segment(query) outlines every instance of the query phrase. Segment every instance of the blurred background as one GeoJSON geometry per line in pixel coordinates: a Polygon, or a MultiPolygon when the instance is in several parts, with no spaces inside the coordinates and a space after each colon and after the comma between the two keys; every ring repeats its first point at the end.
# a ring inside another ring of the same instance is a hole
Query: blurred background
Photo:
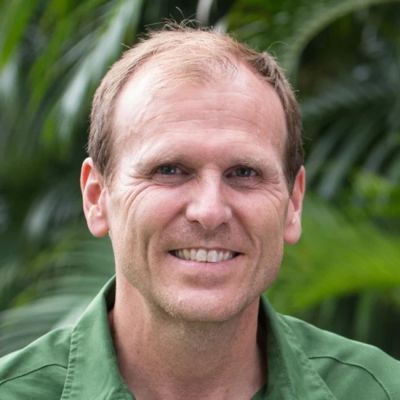
{"type": "Polygon", "coordinates": [[[303,111],[305,148],[307,153],[308,191],[304,215],[304,234],[300,244],[288,248],[279,280],[267,295],[279,311],[299,316],[317,325],[359,340],[375,344],[396,357],[400,355],[400,2],[385,0],[115,0],[0,0],[0,355],[20,347],[52,328],[69,324],[77,318],[98,290],[113,273],[113,258],[108,240],[93,239],[88,232],[82,216],[79,183],[80,164],[85,155],[90,104],[95,88],[110,65],[150,27],[157,28],[165,18],[196,19],[203,25],[227,32],[258,50],[267,50],[277,57],[294,86],[303,111]]]}

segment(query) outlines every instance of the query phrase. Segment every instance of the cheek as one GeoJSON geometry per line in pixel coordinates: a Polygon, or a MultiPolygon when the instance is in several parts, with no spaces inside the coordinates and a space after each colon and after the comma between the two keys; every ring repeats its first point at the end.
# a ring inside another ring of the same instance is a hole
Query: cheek
{"type": "Polygon", "coordinates": [[[121,238],[125,243],[126,248],[129,248],[133,256],[148,260],[159,256],[166,237],[173,226],[181,207],[178,202],[183,197],[174,191],[163,188],[149,188],[140,193],[130,205],[129,210],[121,215],[120,222],[125,236],[121,238]]]}
{"type": "Polygon", "coordinates": [[[267,236],[277,237],[275,236],[283,236],[283,231],[285,226],[286,214],[286,202],[282,199],[278,197],[275,198],[271,196],[261,195],[251,199],[247,198],[242,200],[238,207],[239,212],[241,215],[241,219],[251,234],[255,234],[262,239],[263,239],[267,236]]]}
{"type": "Polygon", "coordinates": [[[257,274],[259,274],[260,282],[267,281],[267,286],[274,280],[278,271],[282,259],[284,243],[285,214],[286,212],[284,201],[275,202],[270,199],[263,198],[258,202],[253,204],[250,212],[246,214],[246,224],[247,234],[253,242],[256,254],[254,254],[256,266],[257,274]]]}
{"type": "Polygon", "coordinates": [[[150,231],[154,231],[158,230],[169,223],[179,212],[182,207],[182,194],[180,194],[175,190],[168,190],[164,188],[153,188],[155,189],[150,189],[139,197],[135,203],[134,208],[135,219],[143,229],[150,231]]]}

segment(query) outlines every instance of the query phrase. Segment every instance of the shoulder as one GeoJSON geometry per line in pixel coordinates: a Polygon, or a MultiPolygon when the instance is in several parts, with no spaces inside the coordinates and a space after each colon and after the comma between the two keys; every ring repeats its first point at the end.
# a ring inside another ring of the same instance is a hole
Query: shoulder
{"type": "Polygon", "coordinates": [[[303,351],[338,399],[357,398],[383,399],[387,400],[400,398],[400,362],[391,357],[376,347],[345,338],[339,335],[320,329],[305,322],[289,316],[281,316],[281,320],[285,322],[303,351]]]}
{"type": "Polygon", "coordinates": [[[32,399],[60,399],[67,370],[71,332],[70,329],[58,329],[49,333],[22,349],[0,358],[0,398],[10,400],[27,398],[32,399]]]}

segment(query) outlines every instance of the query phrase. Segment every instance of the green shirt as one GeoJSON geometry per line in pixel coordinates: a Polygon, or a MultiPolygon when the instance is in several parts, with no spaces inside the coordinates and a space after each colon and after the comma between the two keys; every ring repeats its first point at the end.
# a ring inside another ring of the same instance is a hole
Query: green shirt
{"type": "MultiPolygon", "coordinates": [[[[331,333],[323,331],[297,319],[277,314],[264,298],[261,303],[260,316],[260,325],[266,324],[266,350],[268,369],[267,386],[254,395],[253,400],[267,399],[272,400],[326,400],[330,399],[351,400],[400,400],[400,363],[374,347],[352,341],[331,333]]],[[[53,331],[24,348],[0,359],[0,400],[26,399],[33,400],[60,399],[67,400],[101,400],[110,399],[117,400],[134,399],[119,372],[114,348],[108,325],[107,312],[113,306],[114,290],[114,282],[110,281],[89,306],[75,326],[53,331]]]]}

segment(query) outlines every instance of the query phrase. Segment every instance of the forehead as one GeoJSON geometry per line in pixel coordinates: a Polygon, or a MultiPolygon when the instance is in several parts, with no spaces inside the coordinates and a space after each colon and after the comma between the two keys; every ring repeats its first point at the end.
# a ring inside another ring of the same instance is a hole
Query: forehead
{"type": "MultiPolygon", "coordinates": [[[[246,132],[255,136],[265,136],[282,154],[286,137],[286,126],[284,113],[279,97],[271,85],[264,81],[245,65],[239,64],[234,69],[230,68],[225,75],[220,69],[213,75],[203,77],[191,74],[176,76],[168,74],[156,65],[144,66],[129,80],[117,98],[113,118],[114,149],[121,149],[121,143],[124,147],[127,141],[131,142],[144,140],[146,136],[154,133],[173,136],[179,130],[187,130],[188,135],[191,130],[201,129],[215,133],[218,129],[231,130],[234,136],[235,131],[246,132]]],[[[190,142],[191,136],[187,135],[186,140],[190,142]]]]}

